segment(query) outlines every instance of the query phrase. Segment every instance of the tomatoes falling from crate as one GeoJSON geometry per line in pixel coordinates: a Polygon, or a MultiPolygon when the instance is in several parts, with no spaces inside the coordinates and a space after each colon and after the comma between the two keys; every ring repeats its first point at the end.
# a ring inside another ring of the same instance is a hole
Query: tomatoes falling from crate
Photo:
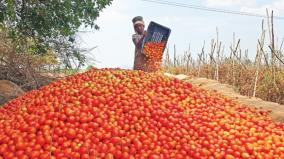
{"type": "Polygon", "coordinates": [[[147,58],[147,62],[146,67],[147,65],[147,69],[149,72],[158,71],[160,68],[162,63],[163,53],[165,46],[165,42],[146,42],[144,46],[144,54],[145,54],[147,58]]]}

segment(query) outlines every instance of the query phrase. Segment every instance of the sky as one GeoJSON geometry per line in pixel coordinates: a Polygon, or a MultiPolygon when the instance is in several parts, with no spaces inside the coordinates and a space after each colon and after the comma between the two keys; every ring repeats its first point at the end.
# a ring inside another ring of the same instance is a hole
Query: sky
{"type": "MultiPolygon", "coordinates": [[[[216,38],[216,28],[218,28],[219,34],[219,39],[225,46],[225,50],[229,48],[233,40],[233,35],[235,32],[236,38],[240,38],[240,45],[243,50],[248,49],[250,58],[254,57],[256,53],[257,40],[260,36],[261,32],[261,23],[263,18],[222,13],[199,10],[188,8],[165,5],[147,2],[142,0],[114,0],[112,4],[103,10],[96,22],[101,29],[95,31],[88,28],[81,28],[78,37],[81,48],[91,48],[96,47],[87,55],[95,59],[94,66],[100,68],[112,68],[116,67],[130,69],[133,67],[134,55],[134,45],[131,38],[134,33],[132,18],[138,15],[143,16],[145,23],[145,29],[147,29],[148,24],[153,21],[170,28],[171,32],[168,42],[168,47],[170,51],[170,56],[173,57],[173,48],[176,44],[177,55],[183,55],[189,47],[193,57],[200,53],[205,40],[205,50],[207,53],[210,49],[211,38],[216,38]]],[[[284,0],[190,0],[167,0],[167,1],[189,5],[195,5],[219,9],[242,12],[246,12],[266,15],[266,8],[274,10],[274,16],[284,17],[284,0]]],[[[284,19],[274,19],[275,36],[279,39],[279,45],[284,36],[284,19]]],[[[265,25],[268,23],[265,21],[265,25]]]]}

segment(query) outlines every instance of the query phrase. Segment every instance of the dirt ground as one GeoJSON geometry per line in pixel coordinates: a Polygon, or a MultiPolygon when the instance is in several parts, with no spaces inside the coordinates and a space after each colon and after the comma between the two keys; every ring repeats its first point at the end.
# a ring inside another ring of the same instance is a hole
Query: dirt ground
{"type": "Polygon", "coordinates": [[[239,103],[258,108],[259,109],[267,110],[271,111],[270,116],[271,117],[273,121],[280,122],[284,122],[284,105],[281,105],[277,103],[270,102],[264,101],[258,98],[249,97],[241,95],[236,91],[234,89],[232,86],[226,84],[222,84],[217,81],[204,78],[189,78],[188,76],[182,75],[173,75],[166,73],[164,74],[167,76],[174,77],[183,80],[188,81],[194,85],[208,90],[214,90],[224,95],[225,96],[230,98],[239,103]]]}
{"type": "Polygon", "coordinates": [[[10,100],[17,97],[18,96],[22,95],[24,92],[21,88],[14,83],[6,80],[0,80],[0,106],[10,100]]]}

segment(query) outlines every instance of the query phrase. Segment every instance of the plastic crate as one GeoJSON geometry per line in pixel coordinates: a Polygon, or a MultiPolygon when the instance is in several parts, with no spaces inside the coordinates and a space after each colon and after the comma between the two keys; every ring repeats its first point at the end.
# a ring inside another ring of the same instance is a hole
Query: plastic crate
{"type": "Polygon", "coordinates": [[[166,47],[167,42],[170,35],[171,31],[170,29],[155,22],[151,21],[147,29],[147,34],[143,41],[142,45],[143,51],[144,49],[144,44],[147,42],[165,42],[165,46],[163,50],[163,53],[166,47]]]}

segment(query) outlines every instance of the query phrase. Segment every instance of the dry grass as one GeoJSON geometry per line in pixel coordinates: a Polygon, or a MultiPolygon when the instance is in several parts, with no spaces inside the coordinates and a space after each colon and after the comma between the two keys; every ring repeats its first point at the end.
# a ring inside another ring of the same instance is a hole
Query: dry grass
{"type": "MultiPolygon", "coordinates": [[[[243,95],[250,96],[254,96],[254,85],[255,81],[256,67],[248,64],[246,65],[236,64],[233,71],[230,63],[222,62],[219,66],[219,72],[218,70],[219,77],[218,81],[222,83],[230,84],[237,88],[238,92],[243,95]]],[[[255,93],[255,96],[267,101],[278,102],[276,103],[284,104],[284,68],[279,68],[275,69],[275,74],[273,74],[270,69],[263,65],[259,70],[258,81],[255,93]],[[274,75],[276,76],[274,80],[274,75]]],[[[185,74],[191,77],[204,77],[209,79],[213,79],[217,80],[216,77],[216,65],[205,64],[197,67],[186,68],[186,66],[182,64],[175,66],[165,64],[163,68],[163,72],[168,72],[174,74],[185,74]]]]}
{"type": "Polygon", "coordinates": [[[218,30],[216,31],[217,35],[217,38],[211,40],[211,45],[209,53],[206,55],[204,45],[199,54],[197,59],[193,59],[189,48],[182,56],[177,56],[176,50],[174,46],[173,60],[169,58],[169,50],[167,48],[163,67],[163,71],[175,74],[184,74],[196,77],[203,77],[216,80],[222,83],[233,85],[243,95],[255,97],[258,97],[264,100],[275,102],[282,104],[284,104],[284,73],[283,44],[284,38],[278,43],[276,43],[273,25],[273,11],[272,14],[268,16],[267,22],[268,22],[267,29],[264,29],[264,25],[262,25],[262,31],[259,38],[257,40],[258,44],[255,59],[248,59],[248,52],[245,48],[244,52],[240,47],[241,40],[236,38],[234,34],[233,39],[231,44],[229,53],[224,53],[224,45],[218,39],[218,30]],[[268,35],[270,42],[265,45],[265,35],[268,35]],[[264,48],[264,46],[268,46],[268,48],[264,48]],[[268,50],[270,51],[263,51],[268,50]]]}
{"type": "Polygon", "coordinates": [[[49,82],[49,79],[41,75],[41,71],[42,71],[47,67],[56,64],[56,58],[51,52],[44,55],[34,55],[30,53],[26,46],[30,44],[19,45],[21,44],[16,44],[9,39],[7,33],[3,29],[0,33],[0,80],[8,80],[13,82],[20,86],[24,90],[29,90],[37,88],[49,82]]]}

